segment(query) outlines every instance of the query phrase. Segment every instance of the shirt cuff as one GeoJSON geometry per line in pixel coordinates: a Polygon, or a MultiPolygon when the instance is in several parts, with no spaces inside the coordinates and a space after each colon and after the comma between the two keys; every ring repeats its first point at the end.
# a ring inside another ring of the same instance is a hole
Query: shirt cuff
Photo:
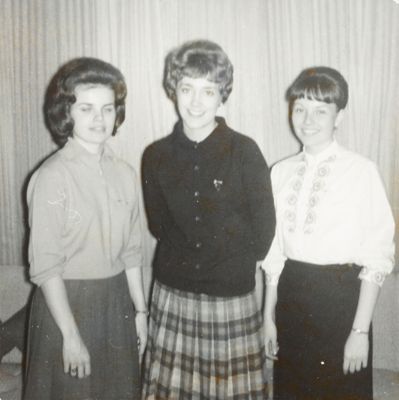
{"type": "Polygon", "coordinates": [[[379,271],[374,270],[366,267],[363,267],[359,275],[359,279],[371,282],[376,284],[381,287],[383,284],[386,277],[386,273],[379,271]]]}
{"type": "Polygon", "coordinates": [[[280,274],[272,274],[266,273],[266,284],[272,286],[277,286],[279,280],[280,274]]]}

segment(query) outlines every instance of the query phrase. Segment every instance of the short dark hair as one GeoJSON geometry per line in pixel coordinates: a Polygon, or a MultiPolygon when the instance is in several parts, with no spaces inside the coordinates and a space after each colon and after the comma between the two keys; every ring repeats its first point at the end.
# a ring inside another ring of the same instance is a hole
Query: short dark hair
{"type": "Polygon", "coordinates": [[[286,93],[286,98],[289,103],[291,108],[296,99],[303,98],[313,99],[327,103],[331,103],[336,104],[338,110],[344,109],[346,107],[348,99],[348,84],[342,75],[336,70],[332,68],[323,66],[318,66],[303,70],[288,89],[286,93]]]}
{"type": "Polygon", "coordinates": [[[110,64],[99,59],[86,57],[80,57],[69,61],[60,68],[53,77],[50,82],[46,92],[44,107],[44,112],[47,126],[51,133],[55,142],[61,146],[65,144],[68,139],[73,133],[74,122],[70,114],[71,107],[76,101],[75,90],[78,85],[103,85],[113,89],[115,96],[115,100],[116,116],[113,136],[118,128],[123,122],[125,118],[125,101],[127,93],[126,83],[122,74],[119,70],[110,64]]]}
{"type": "Polygon", "coordinates": [[[198,78],[206,78],[210,81],[218,84],[223,103],[227,100],[232,90],[233,80],[233,66],[224,50],[217,44],[208,40],[197,40],[187,42],[172,51],[167,55],[165,63],[164,80],[164,87],[169,97],[174,101],[176,100],[176,91],[177,85],[183,77],[198,78]]]}

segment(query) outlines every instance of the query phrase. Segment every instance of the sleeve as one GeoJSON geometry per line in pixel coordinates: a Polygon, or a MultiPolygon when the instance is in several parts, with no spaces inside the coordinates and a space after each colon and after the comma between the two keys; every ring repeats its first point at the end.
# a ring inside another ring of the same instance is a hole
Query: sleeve
{"type": "Polygon", "coordinates": [[[394,264],[394,234],[395,226],[392,213],[381,178],[375,165],[372,163],[370,168],[366,169],[361,189],[362,193],[360,202],[362,231],[364,232],[363,239],[360,248],[359,260],[357,262],[364,267],[359,276],[360,279],[370,281],[382,286],[386,275],[392,271],[394,264]]]}
{"type": "MultiPolygon", "coordinates": [[[[271,247],[261,267],[265,270],[266,276],[266,280],[267,284],[277,286],[280,275],[284,267],[285,262],[287,258],[284,254],[283,247],[283,240],[282,236],[281,227],[279,221],[278,212],[277,217],[276,233],[273,239],[271,247]]],[[[277,201],[278,173],[278,164],[272,168],[271,177],[272,185],[274,196],[275,201],[277,201]]],[[[276,205],[276,211],[278,208],[276,203],[276,205]]]]}
{"type": "Polygon", "coordinates": [[[270,173],[266,162],[259,148],[254,141],[251,140],[245,149],[243,163],[243,184],[245,192],[247,196],[251,226],[253,234],[252,240],[257,260],[263,260],[268,252],[270,248],[275,231],[276,221],[274,204],[270,178],[270,173]]]}
{"type": "Polygon", "coordinates": [[[58,171],[42,166],[32,177],[29,183],[27,193],[27,200],[29,211],[30,239],[29,240],[29,259],[30,267],[29,272],[31,281],[39,286],[44,282],[50,278],[57,275],[62,275],[64,268],[66,258],[62,243],[62,238],[65,225],[68,199],[66,190],[63,185],[64,179],[58,171]]]}
{"type": "Polygon", "coordinates": [[[145,206],[149,229],[152,234],[158,241],[163,240],[168,240],[177,243],[181,243],[184,239],[184,238],[181,232],[177,227],[171,214],[160,185],[156,171],[159,167],[159,157],[158,150],[154,145],[150,145],[144,152],[142,164],[142,183],[145,206]]]}
{"type": "Polygon", "coordinates": [[[129,181],[130,190],[134,190],[134,199],[130,217],[129,230],[130,228],[128,240],[123,253],[121,257],[124,263],[126,269],[137,267],[142,267],[143,263],[142,254],[142,235],[140,221],[140,204],[139,197],[138,184],[136,174],[131,167],[131,178],[129,181]]]}

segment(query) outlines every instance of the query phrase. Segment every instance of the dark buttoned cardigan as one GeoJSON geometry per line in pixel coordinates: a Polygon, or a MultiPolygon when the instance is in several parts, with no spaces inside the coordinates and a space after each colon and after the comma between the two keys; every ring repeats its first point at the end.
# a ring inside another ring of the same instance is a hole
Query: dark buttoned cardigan
{"type": "Polygon", "coordinates": [[[150,231],[158,241],[153,265],[155,278],[162,284],[185,291],[225,297],[243,295],[253,290],[256,260],[263,260],[268,251],[275,232],[275,213],[268,166],[259,148],[252,139],[230,129],[222,118],[217,118],[218,125],[206,139],[199,143],[189,140],[183,132],[181,120],[177,123],[171,134],[149,146],[143,154],[142,174],[144,197],[150,231]]]}

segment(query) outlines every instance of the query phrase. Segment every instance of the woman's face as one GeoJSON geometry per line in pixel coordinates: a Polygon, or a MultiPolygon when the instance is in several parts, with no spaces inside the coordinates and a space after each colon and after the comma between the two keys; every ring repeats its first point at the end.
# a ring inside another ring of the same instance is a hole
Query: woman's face
{"type": "Polygon", "coordinates": [[[74,122],[73,137],[84,147],[89,151],[93,153],[98,153],[102,148],[105,142],[112,134],[114,128],[116,115],[115,104],[115,98],[114,91],[109,87],[102,85],[78,85],[75,89],[76,102],[71,107],[70,114],[74,122]]]}
{"type": "Polygon", "coordinates": [[[343,114],[343,110],[337,111],[337,106],[333,103],[328,103],[306,98],[301,98],[294,101],[291,119],[295,133],[309,153],[315,154],[325,149],[333,141],[334,131],[342,119],[343,114]]]}
{"type": "Polygon", "coordinates": [[[219,89],[217,84],[204,78],[195,78],[183,77],[179,82],[176,89],[177,107],[180,115],[183,121],[184,129],[185,133],[192,137],[201,137],[210,134],[216,125],[215,119],[216,113],[222,101],[219,89]]]}

